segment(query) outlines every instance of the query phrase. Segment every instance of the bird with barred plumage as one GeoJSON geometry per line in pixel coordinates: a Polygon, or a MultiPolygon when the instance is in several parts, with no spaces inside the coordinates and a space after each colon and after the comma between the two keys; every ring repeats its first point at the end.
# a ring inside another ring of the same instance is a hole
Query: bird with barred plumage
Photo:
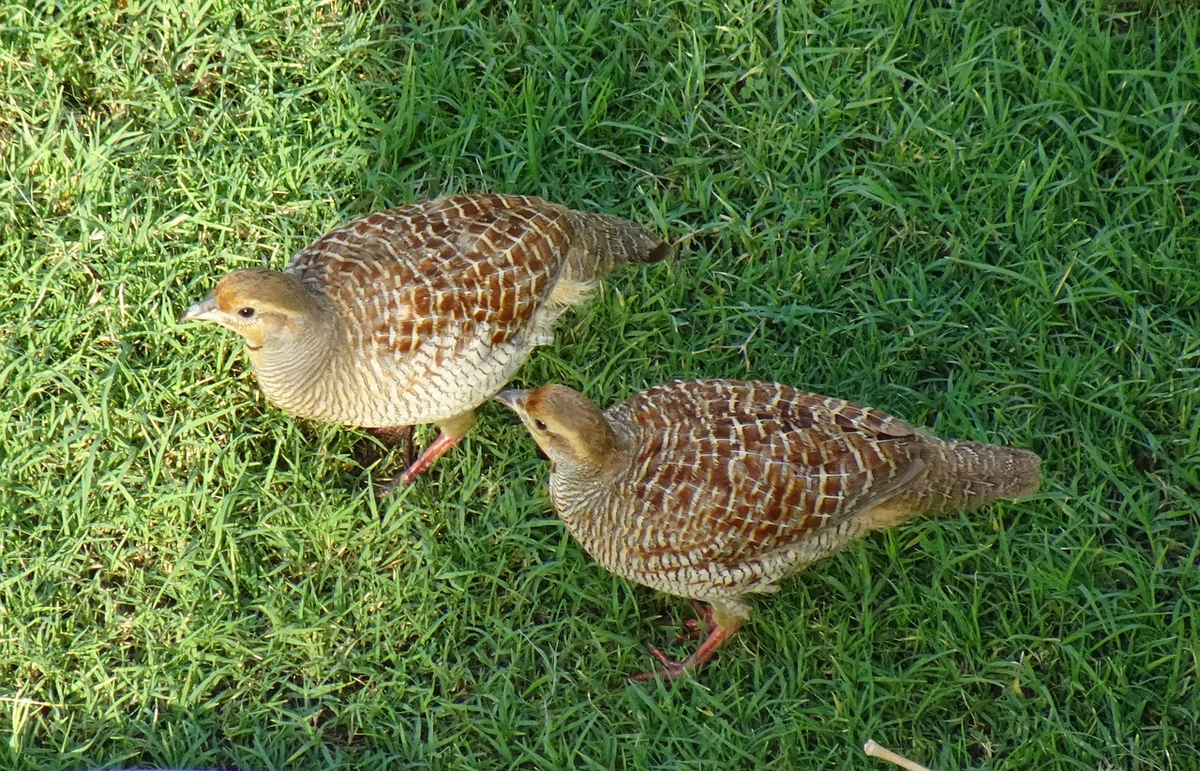
{"type": "Polygon", "coordinates": [[[773,383],[703,380],[673,382],[649,389],[604,412],[582,394],[561,385],[500,392],[495,398],[513,409],[552,464],[549,488],[552,502],[570,532],[600,565],[617,575],[658,590],[709,605],[703,612],[710,633],[693,655],[679,662],[650,647],[663,669],[633,678],[676,677],[705,663],[750,615],[745,596],[778,591],[778,581],[872,531],[894,526],[915,515],[969,511],[994,500],[1019,498],[1035,492],[1040,484],[1040,458],[1033,453],[1004,446],[938,439],[883,412],[773,383]]]}
{"type": "Polygon", "coordinates": [[[330,232],[297,254],[285,270],[241,269],[224,276],[209,296],[189,307],[180,319],[211,321],[242,336],[259,384],[268,400],[292,416],[369,429],[386,440],[407,439],[414,424],[435,423],[442,432],[415,461],[381,491],[412,481],[466,434],[476,421],[475,409],[502,388],[538,345],[551,343],[555,322],[566,308],[583,303],[604,276],[622,264],[654,262],[670,255],[669,246],[640,225],[610,215],[577,211],[530,196],[463,195],[444,197],[362,217],[330,232]]]}

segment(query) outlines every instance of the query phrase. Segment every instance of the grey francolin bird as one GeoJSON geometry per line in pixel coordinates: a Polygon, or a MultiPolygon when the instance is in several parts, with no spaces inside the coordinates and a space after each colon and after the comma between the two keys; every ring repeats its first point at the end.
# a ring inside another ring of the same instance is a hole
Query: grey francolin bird
{"type": "Polygon", "coordinates": [[[567,307],[584,302],[603,276],[626,262],[653,262],[669,256],[669,246],[639,225],[612,216],[576,211],[531,196],[467,195],[440,198],[362,217],[330,232],[297,254],[285,270],[239,269],[223,277],[209,296],[189,307],[180,320],[210,320],[242,336],[260,386],[268,400],[293,416],[372,429],[383,438],[406,435],[414,424],[434,423],[442,430],[438,438],[383,492],[424,472],[475,424],[475,409],[503,386],[537,346],[551,342],[555,321],[567,307]]]}
{"type": "Polygon", "coordinates": [[[679,663],[650,647],[663,669],[633,678],[676,677],[705,663],[749,616],[745,595],[777,591],[777,582],[871,531],[893,526],[919,513],[940,514],[970,510],[997,499],[1018,498],[1035,492],[1040,484],[1040,458],[1033,453],[997,445],[938,439],[882,412],[772,383],[707,380],[674,382],[651,388],[602,413],[588,398],[565,386],[549,385],[529,391],[505,390],[495,398],[514,410],[552,463],[549,489],[552,502],[571,533],[604,568],[622,577],[664,592],[708,604],[709,634],[694,654],[679,663]]]}

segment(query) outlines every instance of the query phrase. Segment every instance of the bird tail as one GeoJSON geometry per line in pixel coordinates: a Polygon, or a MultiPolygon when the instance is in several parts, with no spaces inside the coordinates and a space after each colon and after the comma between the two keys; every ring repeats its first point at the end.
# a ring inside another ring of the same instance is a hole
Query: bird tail
{"type": "Polygon", "coordinates": [[[569,265],[572,279],[582,283],[594,282],[626,263],[650,263],[660,261],[670,256],[672,250],[669,245],[642,226],[622,218],[600,213],[571,211],[570,216],[582,249],[574,250],[569,265]]]}
{"type": "Polygon", "coordinates": [[[932,514],[970,511],[996,500],[1023,498],[1036,492],[1041,484],[1041,458],[1034,453],[1010,447],[969,441],[938,440],[928,460],[925,478],[905,496],[916,511],[932,514]]]}

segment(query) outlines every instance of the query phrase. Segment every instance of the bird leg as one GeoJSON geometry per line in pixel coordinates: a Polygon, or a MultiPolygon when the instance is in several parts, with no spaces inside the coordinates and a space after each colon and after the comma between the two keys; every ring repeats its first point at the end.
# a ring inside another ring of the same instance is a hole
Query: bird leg
{"type": "MultiPolygon", "coordinates": [[[[360,442],[355,451],[355,458],[360,465],[366,467],[376,463],[387,457],[396,446],[400,446],[402,467],[406,468],[411,464],[413,445],[412,438],[413,426],[395,426],[393,427],[372,427],[365,429],[380,442],[385,448],[382,453],[374,444],[367,441],[360,442]]],[[[376,490],[377,496],[381,496],[387,492],[381,489],[387,483],[381,483],[376,490]]]]}
{"type": "Polygon", "coordinates": [[[459,441],[460,437],[451,436],[443,432],[421,453],[416,460],[406,467],[403,473],[381,484],[377,492],[377,497],[384,497],[401,487],[411,484],[415,478],[432,467],[435,462],[459,441]]]}
{"type": "Polygon", "coordinates": [[[413,445],[412,440],[413,426],[376,427],[366,429],[390,451],[399,444],[402,454],[402,464],[406,467],[412,463],[412,453],[413,445]]]}
{"type": "Polygon", "coordinates": [[[651,653],[664,669],[640,673],[627,678],[632,682],[639,682],[659,678],[674,680],[706,663],[716,652],[740,627],[745,617],[718,611],[715,615],[713,607],[709,606],[702,610],[697,606],[697,612],[704,617],[708,632],[707,637],[694,654],[681,661],[672,659],[655,646],[651,645],[647,646],[651,653]]]}
{"type": "Polygon", "coordinates": [[[678,679],[687,672],[695,669],[707,662],[733,633],[718,626],[712,629],[707,638],[693,654],[682,661],[672,659],[655,646],[648,644],[648,650],[662,666],[661,670],[640,673],[627,678],[632,682],[641,682],[657,678],[678,679]]]}
{"type": "Polygon", "coordinates": [[[443,431],[439,435],[404,472],[401,478],[403,485],[408,485],[418,476],[426,471],[443,455],[459,441],[461,437],[450,435],[443,431]]]}
{"type": "Polygon", "coordinates": [[[472,411],[438,424],[442,432],[405,470],[401,475],[382,484],[377,492],[377,497],[384,497],[400,487],[410,485],[415,478],[433,466],[435,462],[460,440],[474,424],[477,419],[472,411]]]}

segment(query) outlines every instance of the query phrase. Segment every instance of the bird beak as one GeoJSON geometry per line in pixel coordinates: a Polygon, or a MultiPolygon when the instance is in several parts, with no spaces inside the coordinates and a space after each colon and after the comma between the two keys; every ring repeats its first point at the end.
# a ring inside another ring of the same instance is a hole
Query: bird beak
{"type": "Polygon", "coordinates": [[[508,389],[500,392],[493,397],[493,399],[507,406],[520,414],[523,413],[528,391],[515,389],[508,389]]]}
{"type": "Polygon", "coordinates": [[[211,320],[213,314],[217,309],[215,300],[210,294],[210,296],[194,304],[188,308],[180,318],[180,323],[197,320],[211,320]]]}

